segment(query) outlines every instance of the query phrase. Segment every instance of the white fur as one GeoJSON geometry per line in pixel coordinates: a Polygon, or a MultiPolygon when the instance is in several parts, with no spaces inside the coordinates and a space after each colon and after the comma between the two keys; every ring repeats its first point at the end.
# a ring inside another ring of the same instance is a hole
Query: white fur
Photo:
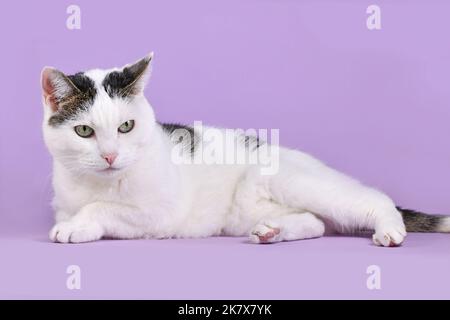
{"type": "Polygon", "coordinates": [[[96,82],[98,94],[92,107],[79,118],[55,128],[48,125],[48,120],[54,112],[44,98],[44,116],[43,127],[45,142],[54,159],[53,184],[55,193],[53,203],[56,214],[56,224],[50,232],[51,240],[64,243],[93,241],[105,237],[128,239],[148,237],[155,238],[182,237],[204,237],[220,235],[235,236],[249,235],[252,242],[271,242],[319,237],[324,234],[325,225],[340,232],[352,232],[360,230],[374,230],[374,244],[385,246],[401,244],[406,234],[402,219],[392,200],[381,192],[365,186],[351,178],[328,167],[311,156],[296,150],[280,148],[279,171],[276,175],[261,175],[260,164],[234,165],[176,164],[171,159],[173,144],[155,120],[153,110],[142,93],[130,101],[110,98],[101,86],[101,81],[108,71],[94,70],[86,74],[96,82]],[[74,133],[73,126],[85,124],[95,129],[96,136],[85,140],[74,133]],[[119,154],[114,164],[117,169],[113,172],[101,171],[109,166],[100,154],[114,152],[119,154]],[[136,121],[135,129],[126,134],[118,134],[117,129],[121,123],[132,119],[136,121]],[[275,235],[264,241],[259,238],[275,230],[275,235]]]}

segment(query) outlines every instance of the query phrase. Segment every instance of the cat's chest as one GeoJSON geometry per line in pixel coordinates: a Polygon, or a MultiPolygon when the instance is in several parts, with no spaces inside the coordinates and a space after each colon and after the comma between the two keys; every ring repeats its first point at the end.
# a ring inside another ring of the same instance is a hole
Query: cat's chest
{"type": "Polygon", "coordinates": [[[57,201],[59,205],[74,214],[86,205],[95,202],[112,202],[133,205],[139,205],[142,201],[139,196],[139,193],[134,185],[130,185],[130,181],[124,180],[111,181],[110,183],[94,184],[96,183],[67,184],[56,189],[57,191],[57,201]]]}

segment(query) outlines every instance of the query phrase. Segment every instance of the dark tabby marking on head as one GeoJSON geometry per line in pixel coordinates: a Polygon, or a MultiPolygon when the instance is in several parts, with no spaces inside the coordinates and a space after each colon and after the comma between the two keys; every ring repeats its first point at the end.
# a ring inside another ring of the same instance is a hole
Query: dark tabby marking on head
{"type": "Polygon", "coordinates": [[[192,156],[195,152],[196,147],[199,141],[198,135],[192,127],[180,124],[172,123],[159,123],[164,131],[169,135],[172,141],[176,144],[181,143],[185,144],[186,149],[192,156]]]}
{"type": "Polygon", "coordinates": [[[246,148],[252,148],[252,151],[254,151],[264,144],[265,143],[261,142],[259,137],[258,136],[246,135],[244,138],[244,144],[246,148]]]}
{"type": "Polygon", "coordinates": [[[59,98],[55,101],[58,106],[58,110],[54,115],[49,118],[49,126],[58,126],[70,119],[74,119],[79,112],[85,111],[93,104],[97,91],[94,82],[88,77],[81,72],[74,75],[67,76],[63,74],[59,75],[60,81],[64,81],[69,89],[67,91],[68,93],[64,96],[59,98]]]}
{"type": "Polygon", "coordinates": [[[440,215],[435,215],[427,214],[413,210],[408,209],[404,209],[400,207],[397,207],[397,210],[402,214],[404,222],[406,227],[406,231],[411,232],[440,232],[440,227],[443,220],[448,217],[440,215]]]}
{"type": "Polygon", "coordinates": [[[121,71],[115,71],[108,73],[102,83],[105,90],[111,98],[115,97],[124,98],[130,97],[139,93],[140,88],[138,83],[140,78],[144,75],[145,71],[149,65],[151,58],[147,57],[130,66],[126,67],[121,71]]]}

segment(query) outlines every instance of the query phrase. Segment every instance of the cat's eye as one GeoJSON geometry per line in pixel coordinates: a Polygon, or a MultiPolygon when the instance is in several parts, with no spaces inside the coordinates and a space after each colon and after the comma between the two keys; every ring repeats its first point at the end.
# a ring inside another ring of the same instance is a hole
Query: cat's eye
{"type": "Polygon", "coordinates": [[[94,130],[90,127],[86,125],[79,125],[74,127],[75,131],[79,136],[84,138],[88,138],[94,135],[94,130]]]}
{"type": "Polygon", "coordinates": [[[119,132],[123,133],[127,133],[131,131],[134,127],[134,120],[129,120],[120,125],[120,127],[118,129],[119,132]]]}

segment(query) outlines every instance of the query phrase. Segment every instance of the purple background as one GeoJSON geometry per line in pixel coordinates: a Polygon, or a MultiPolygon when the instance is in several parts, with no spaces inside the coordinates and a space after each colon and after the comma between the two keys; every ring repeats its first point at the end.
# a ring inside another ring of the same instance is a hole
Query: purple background
{"type": "Polygon", "coordinates": [[[48,243],[46,234],[52,223],[51,198],[51,160],[43,144],[41,132],[42,111],[39,78],[42,67],[48,64],[69,73],[90,68],[120,66],[155,50],[154,72],[146,93],[160,120],[190,123],[195,120],[226,127],[255,128],[279,128],[282,144],[309,152],[335,167],[387,192],[401,205],[431,212],[450,213],[449,187],[450,85],[450,3],[442,1],[320,1],[269,0],[185,1],[16,1],[2,3],[0,14],[1,63],[0,206],[0,297],[45,298],[432,298],[450,298],[450,235],[410,235],[402,249],[385,249],[372,246],[367,238],[333,237],[266,246],[249,245],[242,237],[234,239],[109,241],[80,245],[60,245],[48,243]],[[82,291],[67,291],[65,269],[72,263],[82,267],[82,291]],[[383,30],[369,31],[366,27],[366,7],[373,3],[381,5],[383,30]],[[369,291],[366,287],[366,266],[376,264],[382,268],[382,291],[369,291]],[[74,2],[82,10],[82,30],[66,29],[66,7],[74,2]]]}

